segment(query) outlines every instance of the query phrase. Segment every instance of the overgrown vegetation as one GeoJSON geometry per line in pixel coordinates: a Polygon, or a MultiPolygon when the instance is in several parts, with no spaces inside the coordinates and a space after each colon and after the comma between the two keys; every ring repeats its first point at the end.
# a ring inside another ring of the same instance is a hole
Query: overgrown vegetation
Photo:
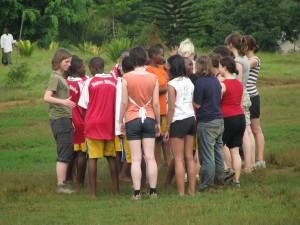
{"type": "Polygon", "coordinates": [[[28,77],[28,73],[30,70],[29,66],[28,64],[23,62],[21,64],[11,67],[7,75],[6,84],[6,86],[11,87],[19,88],[21,87],[25,87],[29,84],[27,84],[25,82],[28,77]]]}
{"type": "Polygon", "coordinates": [[[250,1],[230,0],[209,0],[204,1],[190,0],[183,1],[159,0],[132,0],[128,1],[120,0],[97,0],[63,1],[54,0],[44,1],[31,1],[3,0],[4,7],[0,12],[0,27],[7,26],[15,38],[19,35],[20,27],[20,20],[24,21],[22,37],[39,43],[40,47],[47,48],[53,40],[61,43],[66,42],[76,46],[80,43],[92,41],[96,46],[101,46],[115,38],[128,38],[134,40],[146,40],[143,36],[149,24],[156,24],[163,44],[169,46],[178,45],[180,41],[186,38],[192,39],[198,48],[213,47],[223,43],[225,37],[233,31],[238,31],[244,34],[252,34],[257,39],[258,43],[264,51],[273,51],[277,49],[280,41],[289,40],[296,43],[299,38],[300,4],[298,0],[271,0],[267,1],[255,0],[250,1]]]}
{"type": "Polygon", "coordinates": [[[33,43],[31,44],[30,40],[22,40],[18,42],[18,48],[21,56],[25,56],[28,57],[32,55],[37,45],[37,43],[33,43]]]}
{"type": "Polygon", "coordinates": [[[115,39],[114,39],[109,43],[105,46],[105,50],[108,58],[113,62],[116,62],[119,57],[119,54],[122,50],[131,48],[132,46],[132,41],[126,38],[117,38],[115,39]]]}
{"type": "Polygon", "coordinates": [[[86,42],[88,41],[84,41],[83,44],[79,44],[78,46],[81,51],[85,53],[89,53],[96,56],[100,56],[104,52],[104,48],[102,47],[103,46],[99,47],[91,42],[92,41],[86,42]]]}

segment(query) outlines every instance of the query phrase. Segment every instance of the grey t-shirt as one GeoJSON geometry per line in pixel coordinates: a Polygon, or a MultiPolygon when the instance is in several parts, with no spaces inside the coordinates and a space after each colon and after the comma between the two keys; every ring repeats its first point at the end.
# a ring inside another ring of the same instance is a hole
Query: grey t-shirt
{"type": "MultiPolygon", "coordinates": [[[[66,81],[62,76],[62,75],[54,71],[53,72],[50,77],[48,84],[47,91],[52,91],[53,93],[53,97],[61,99],[67,99],[69,96],[69,86],[66,81]]],[[[49,113],[50,119],[57,119],[65,117],[70,118],[72,118],[72,110],[70,107],[60,104],[49,103],[49,113]]]]}
{"type": "Polygon", "coordinates": [[[248,59],[247,56],[242,56],[244,57],[239,56],[235,57],[235,59],[236,63],[240,63],[242,66],[243,70],[242,81],[244,88],[245,89],[246,89],[246,85],[248,80],[250,68],[250,64],[248,59]]]}

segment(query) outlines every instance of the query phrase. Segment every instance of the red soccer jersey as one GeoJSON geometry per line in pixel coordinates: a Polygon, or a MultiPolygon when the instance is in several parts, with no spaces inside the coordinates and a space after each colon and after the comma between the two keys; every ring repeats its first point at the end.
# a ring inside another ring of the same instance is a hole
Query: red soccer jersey
{"type": "Polygon", "coordinates": [[[223,117],[224,118],[239,115],[244,114],[241,104],[242,99],[243,95],[243,84],[239,81],[236,79],[226,79],[222,82],[224,83],[226,87],[226,91],[224,93],[222,97],[221,104],[221,109],[223,117]]]}
{"type": "Polygon", "coordinates": [[[110,75],[111,75],[117,80],[119,76],[118,65],[117,63],[110,71],[110,75]]]}
{"type": "Polygon", "coordinates": [[[92,78],[86,81],[78,104],[82,107],[86,109],[85,123],[85,127],[86,137],[99,140],[113,140],[115,136],[115,112],[116,90],[116,85],[117,81],[112,75],[108,74],[97,74],[92,78]]]}
{"type": "Polygon", "coordinates": [[[76,103],[76,106],[72,108],[72,120],[74,127],[74,144],[80,144],[85,142],[84,127],[84,122],[82,116],[82,107],[79,106],[78,103],[82,90],[84,83],[81,78],[75,77],[77,78],[72,77],[68,77],[67,82],[70,87],[70,96],[72,101],[76,103]]]}
{"type": "Polygon", "coordinates": [[[85,81],[90,77],[86,75],[81,77],[82,81],[85,81]]]}

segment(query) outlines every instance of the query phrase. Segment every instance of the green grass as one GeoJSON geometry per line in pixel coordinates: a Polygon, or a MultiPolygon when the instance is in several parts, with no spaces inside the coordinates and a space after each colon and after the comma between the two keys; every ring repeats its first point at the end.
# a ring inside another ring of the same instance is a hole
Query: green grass
{"type": "MultiPolygon", "coordinates": [[[[53,56],[55,51],[46,50],[42,49],[35,49],[31,57],[27,57],[17,56],[17,48],[12,54],[13,65],[9,66],[4,66],[0,63],[0,102],[19,100],[26,100],[39,99],[43,98],[44,93],[47,87],[48,80],[50,76],[51,72],[51,60],[53,56]],[[26,86],[23,89],[17,88],[4,86],[7,79],[7,75],[11,67],[13,67],[21,64],[22,63],[26,63],[29,65],[30,71],[25,82],[26,86]],[[18,61],[16,64],[16,60],[18,61]]],[[[84,60],[86,68],[86,74],[90,76],[90,73],[88,68],[88,64],[91,58],[96,57],[92,55],[87,53],[85,54],[80,51],[76,50],[71,51],[71,53],[78,56],[84,60]]],[[[105,54],[101,55],[105,62],[105,71],[107,74],[115,64],[115,62],[111,62],[105,54]]]]}
{"type": "MultiPolygon", "coordinates": [[[[132,187],[130,183],[120,183],[122,195],[118,197],[113,195],[112,185],[106,160],[102,159],[98,161],[97,192],[98,198],[94,199],[88,197],[88,185],[86,176],[86,186],[84,190],[74,195],[60,195],[55,192],[56,182],[55,164],[56,160],[56,149],[49,125],[47,104],[39,102],[33,102],[0,109],[0,224],[157,224],[300,224],[300,156],[299,152],[300,114],[300,85],[292,86],[277,86],[283,84],[300,83],[300,67],[296,62],[296,58],[300,55],[275,55],[260,53],[260,57],[264,64],[259,79],[265,79],[260,84],[259,90],[261,97],[261,122],[266,141],[265,153],[267,162],[267,169],[248,175],[242,175],[241,180],[242,188],[234,189],[228,186],[225,190],[209,193],[198,193],[194,196],[177,197],[175,179],[170,190],[163,190],[163,183],[167,172],[164,166],[159,174],[158,185],[159,199],[153,201],[149,200],[146,193],[142,195],[142,201],[138,202],[131,201],[132,187]]],[[[22,58],[18,60],[30,63],[33,72],[31,76],[42,74],[37,83],[32,81],[34,88],[4,89],[0,85],[0,102],[11,100],[34,99],[42,98],[50,73],[50,62],[52,55],[47,51],[39,50],[30,58],[22,58]]],[[[0,74],[0,84],[2,85],[9,67],[1,67],[0,74]]],[[[84,55],[85,63],[92,56],[84,55]]]]}

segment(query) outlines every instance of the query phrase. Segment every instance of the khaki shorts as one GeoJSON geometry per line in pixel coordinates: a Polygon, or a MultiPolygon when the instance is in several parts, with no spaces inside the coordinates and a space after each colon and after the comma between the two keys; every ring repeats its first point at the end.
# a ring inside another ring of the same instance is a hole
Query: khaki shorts
{"type": "Polygon", "coordinates": [[[249,109],[251,105],[251,102],[249,94],[244,92],[243,96],[243,100],[242,104],[246,120],[246,126],[249,126],[251,124],[250,115],[250,111],[249,109]]]}
{"type": "Polygon", "coordinates": [[[90,158],[102,158],[108,156],[116,157],[115,145],[114,140],[99,140],[87,138],[86,137],[87,149],[89,157],[90,158]]]}

